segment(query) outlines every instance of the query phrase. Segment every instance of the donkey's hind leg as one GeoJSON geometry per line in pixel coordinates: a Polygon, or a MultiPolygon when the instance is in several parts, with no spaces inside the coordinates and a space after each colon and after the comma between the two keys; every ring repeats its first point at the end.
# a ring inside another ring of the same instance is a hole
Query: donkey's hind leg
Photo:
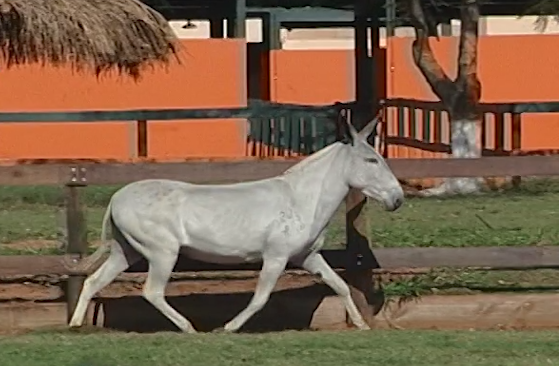
{"type": "Polygon", "coordinates": [[[82,325],[84,320],[89,303],[94,295],[113,281],[117,276],[140,258],[139,254],[131,249],[125,252],[120,244],[113,240],[111,244],[111,251],[109,256],[103,264],[92,274],[85,280],[76,308],[69,324],[70,327],[78,327],[82,325]]]}
{"type": "Polygon", "coordinates": [[[287,258],[264,258],[257,285],[254,294],[247,307],[225,325],[223,329],[219,329],[215,331],[235,332],[240,328],[256,313],[262,309],[267,302],[279,278],[285,269],[287,262],[287,258]]]}
{"type": "Polygon", "coordinates": [[[191,323],[177,311],[169,305],[165,298],[165,289],[178,257],[178,252],[174,253],[169,250],[160,249],[150,253],[146,253],[146,257],[149,263],[149,269],[147,279],[144,286],[143,296],[149,302],[165,316],[170,320],[181,330],[188,333],[196,333],[196,331],[191,323]]]}

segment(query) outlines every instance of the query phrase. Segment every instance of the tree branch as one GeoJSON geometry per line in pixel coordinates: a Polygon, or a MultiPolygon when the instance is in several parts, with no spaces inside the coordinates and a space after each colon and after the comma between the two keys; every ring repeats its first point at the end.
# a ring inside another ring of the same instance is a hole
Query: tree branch
{"type": "Polygon", "coordinates": [[[416,65],[429,84],[432,90],[439,98],[443,103],[447,104],[451,99],[456,89],[453,83],[446,74],[436,59],[430,46],[428,34],[429,28],[428,22],[421,4],[421,0],[408,0],[410,18],[415,31],[415,40],[412,47],[413,58],[416,65]]]}

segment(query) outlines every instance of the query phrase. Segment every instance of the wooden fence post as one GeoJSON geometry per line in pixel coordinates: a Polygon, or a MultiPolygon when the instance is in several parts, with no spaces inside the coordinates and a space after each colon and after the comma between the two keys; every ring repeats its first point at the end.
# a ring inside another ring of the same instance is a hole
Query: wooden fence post
{"type": "MultiPolygon", "coordinates": [[[[374,316],[381,310],[384,303],[384,294],[377,279],[373,274],[372,268],[378,268],[379,266],[371,250],[368,235],[368,220],[363,210],[366,203],[366,198],[359,190],[351,189],[346,198],[346,234],[347,246],[346,250],[349,262],[346,268],[345,278],[349,285],[352,297],[358,309],[363,316],[365,321],[372,327],[374,324],[374,316]]],[[[346,313],[346,322],[350,322],[346,313]]]]}
{"type": "Polygon", "coordinates": [[[142,158],[148,158],[148,128],[146,120],[137,120],[137,157],[142,158]]]}
{"type": "MultiPolygon", "coordinates": [[[[518,154],[521,150],[521,142],[522,130],[521,113],[512,113],[511,117],[511,121],[512,139],[511,145],[512,154],[518,154]]],[[[521,176],[512,176],[512,183],[513,187],[519,187],[521,183],[521,176]]]]}
{"type": "MultiPolygon", "coordinates": [[[[383,292],[375,293],[372,269],[378,266],[369,246],[367,218],[362,211],[366,202],[366,198],[360,191],[351,189],[346,198],[346,238],[348,259],[345,276],[353,298],[358,309],[369,326],[373,326],[374,316],[383,305],[383,292]]],[[[359,131],[376,115],[379,106],[379,96],[376,86],[381,71],[376,66],[375,58],[378,57],[380,48],[379,23],[380,5],[367,0],[356,0],[354,10],[354,51],[356,105],[351,117],[353,125],[359,131]],[[372,52],[369,52],[369,39],[371,46],[372,52]]]]}
{"type": "MultiPolygon", "coordinates": [[[[84,212],[79,195],[80,187],[85,186],[85,168],[77,167],[71,167],[72,178],[65,186],[67,232],[68,241],[67,250],[67,254],[72,260],[77,261],[81,260],[87,253],[88,246],[84,212]]],[[[75,310],[86,276],[82,274],[72,274],[68,277],[66,290],[67,312],[67,321],[69,322],[75,310]]]]}

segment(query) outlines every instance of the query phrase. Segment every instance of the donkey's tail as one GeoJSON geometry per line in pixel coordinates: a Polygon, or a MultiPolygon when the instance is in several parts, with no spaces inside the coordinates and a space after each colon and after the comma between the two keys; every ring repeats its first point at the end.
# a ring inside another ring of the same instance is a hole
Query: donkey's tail
{"type": "Polygon", "coordinates": [[[98,266],[105,253],[110,250],[111,242],[107,238],[107,229],[108,225],[111,220],[111,207],[112,199],[108,205],[103,218],[101,236],[101,244],[94,253],[80,261],[75,266],[75,263],[65,263],[66,269],[72,272],[86,273],[91,272],[91,269],[98,266]]]}

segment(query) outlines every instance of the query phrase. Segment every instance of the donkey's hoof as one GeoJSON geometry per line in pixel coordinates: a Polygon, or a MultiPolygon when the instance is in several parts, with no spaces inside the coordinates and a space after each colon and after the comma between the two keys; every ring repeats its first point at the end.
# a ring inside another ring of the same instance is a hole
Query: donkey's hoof
{"type": "Polygon", "coordinates": [[[87,327],[84,325],[71,325],[67,328],[69,332],[79,333],[83,333],[87,332],[87,327]]]}

